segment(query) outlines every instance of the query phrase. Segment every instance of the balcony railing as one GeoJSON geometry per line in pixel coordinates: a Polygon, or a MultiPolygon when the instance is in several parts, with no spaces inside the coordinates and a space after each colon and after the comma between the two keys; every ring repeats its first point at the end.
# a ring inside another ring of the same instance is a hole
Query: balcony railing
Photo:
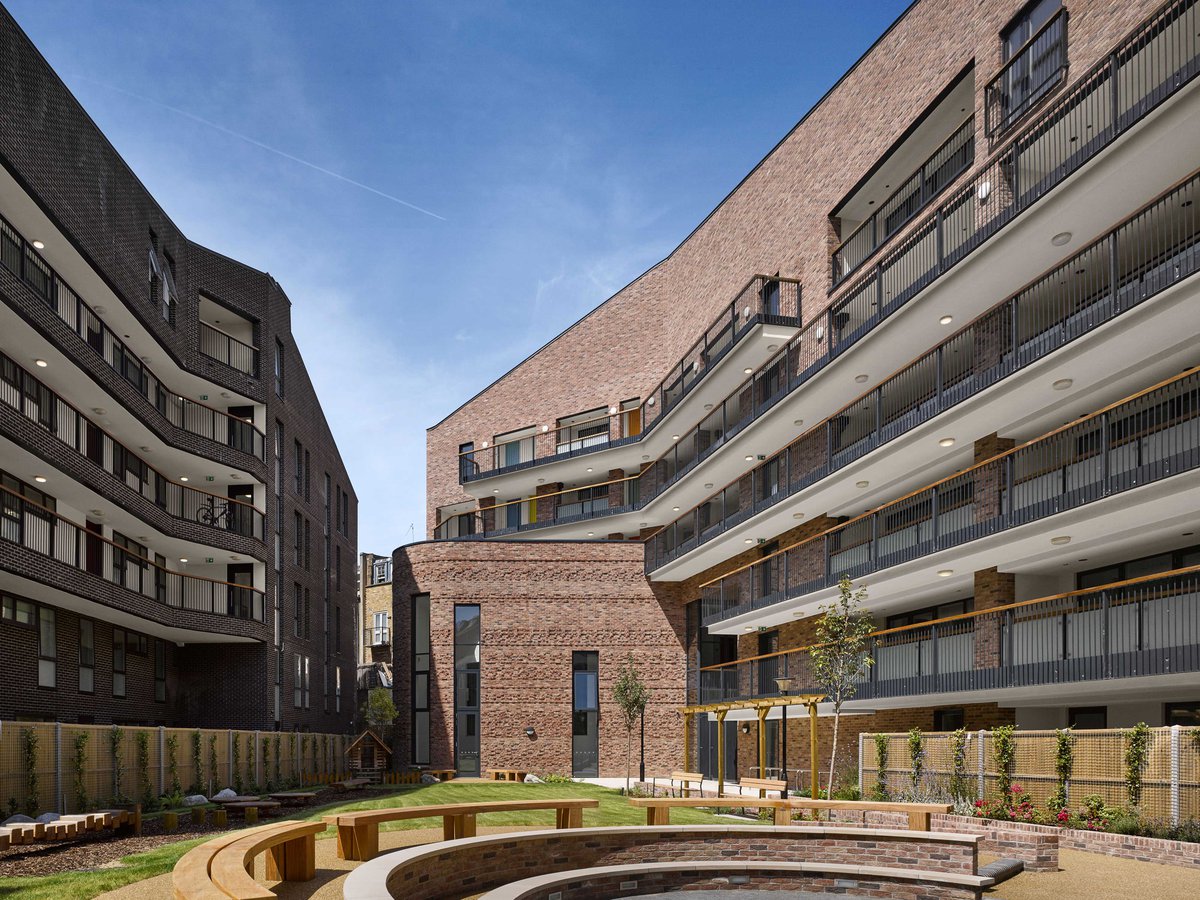
{"type": "Polygon", "coordinates": [[[371,647],[380,647],[390,645],[391,641],[389,628],[385,626],[368,628],[364,630],[364,646],[371,647]]]}
{"type": "MultiPolygon", "coordinates": [[[[805,383],[1041,198],[1109,146],[1114,140],[1189,83],[1200,69],[1200,18],[1196,0],[1176,0],[1160,9],[1074,84],[1022,132],[921,221],[869,271],[847,286],[827,309],[802,327],[800,333],[753,377],[762,396],[744,397],[748,383],[742,385],[690,435],[696,445],[672,449],[673,460],[658,461],[639,489],[643,500],[650,498],[751,421],[805,383]]],[[[654,423],[667,405],[656,399],[680,376],[690,386],[683,363],[642,406],[644,430],[654,423]]],[[[496,463],[475,459],[478,451],[464,455],[462,481],[497,472],[496,463]]],[[[536,452],[524,466],[541,462],[536,452]]]]}
{"type": "Polygon", "coordinates": [[[202,320],[199,324],[199,349],[202,354],[209,358],[222,363],[252,377],[257,377],[259,356],[258,348],[245,343],[202,320]]]}
{"type": "MultiPolygon", "coordinates": [[[[931,622],[877,631],[871,635],[867,653],[876,662],[857,683],[855,699],[866,700],[966,691],[978,691],[1134,677],[1200,672],[1200,566],[1169,573],[935,620],[931,622]]],[[[700,669],[699,682],[690,684],[701,704],[778,694],[773,677],[784,674],[797,680],[793,693],[821,693],[811,667],[811,646],[700,669]]]]}
{"type": "Polygon", "coordinates": [[[1200,190],[1198,173],[1044,276],[1000,304],[872,390],[805,433],[786,448],[667,525],[646,542],[646,571],[653,571],[828,476],[892,440],[1200,271],[1200,213],[1192,203],[1200,190]]]}
{"type": "Polygon", "coordinates": [[[81,412],[4,354],[0,352],[0,403],[16,411],[129,489],[156,504],[174,518],[262,540],[264,533],[264,514],[246,501],[219,496],[169,479],[85,417],[81,412]]]}
{"type": "Polygon", "coordinates": [[[170,424],[198,436],[264,460],[264,434],[251,423],[205,404],[188,400],[169,390],[70,287],[57,273],[46,264],[38,252],[4,219],[0,216],[0,263],[45,301],[50,308],[119,375],[163,415],[170,424]]]}
{"type": "Polygon", "coordinates": [[[736,344],[756,324],[772,324],[798,327],[800,319],[800,285],[797,281],[776,276],[757,275],[749,282],[664,379],[635,410],[611,409],[608,414],[586,422],[577,422],[460,454],[460,480],[464,483],[488,476],[517,470],[552,460],[595,451],[608,445],[617,446],[639,439],[683,399],[694,387],[736,344]],[[637,432],[613,441],[610,428],[602,434],[581,437],[576,434],[581,426],[610,423],[615,419],[628,420],[631,414],[636,417],[637,432]]]}
{"type": "Polygon", "coordinates": [[[1062,9],[1047,21],[1016,55],[1011,58],[985,88],[985,129],[989,138],[1005,131],[1032,109],[1058,84],[1066,77],[1068,62],[1068,14],[1066,9],[1062,9]]]}
{"type": "Polygon", "coordinates": [[[166,568],[92,532],[0,485],[0,539],[98,577],[167,607],[264,622],[264,594],[252,587],[183,574],[166,568]]]}
{"type": "Polygon", "coordinates": [[[800,543],[774,553],[701,586],[702,611],[706,625],[832,586],[844,575],[854,579],[942,551],[1200,467],[1200,368],[1194,368],[1164,383],[800,543]]]}
{"type": "Polygon", "coordinates": [[[902,184],[835,250],[832,256],[832,284],[836,286],[852,273],[884,243],[895,234],[974,163],[975,135],[975,121],[972,115],[902,184]]]}
{"type": "Polygon", "coordinates": [[[548,526],[601,518],[637,509],[636,478],[628,477],[602,483],[593,487],[608,489],[609,494],[578,500],[578,487],[534,497],[509,501],[450,515],[435,525],[434,538],[439,540],[460,539],[480,539],[512,535],[548,526]],[[532,520],[526,514],[531,507],[536,510],[536,519],[532,520]]]}

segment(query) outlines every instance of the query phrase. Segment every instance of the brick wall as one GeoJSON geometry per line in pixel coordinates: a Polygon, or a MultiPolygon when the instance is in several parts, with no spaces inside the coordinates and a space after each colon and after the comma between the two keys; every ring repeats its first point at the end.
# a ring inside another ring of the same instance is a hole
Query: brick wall
{"type": "MultiPolygon", "coordinates": [[[[572,651],[599,651],[600,771],[605,777],[625,774],[626,735],[611,696],[617,670],[630,654],[652,693],[645,720],[647,771],[668,771],[682,760],[682,720],[677,709],[684,705],[684,610],[673,585],[651,585],[642,574],[642,546],[631,542],[496,542],[423,542],[398,549],[394,557],[394,619],[399,622],[411,622],[411,597],[418,593],[430,593],[432,656],[431,701],[431,765],[453,767],[453,620],[455,603],[478,604],[481,608],[481,768],[517,767],[539,773],[571,773],[572,651]],[[537,730],[532,740],[523,733],[529,725],[537,730]]],[[[409,671],[396,671],[395,700],[401,715],[397,730],[397,765],[406,765],[411,757],[409,671]]],[[[411,635],[399,633],[394,647],[398,659],[411,659],[411,635]]],[[[634,775],[638,764],[638,734],[633,739],[634,775]]]]}

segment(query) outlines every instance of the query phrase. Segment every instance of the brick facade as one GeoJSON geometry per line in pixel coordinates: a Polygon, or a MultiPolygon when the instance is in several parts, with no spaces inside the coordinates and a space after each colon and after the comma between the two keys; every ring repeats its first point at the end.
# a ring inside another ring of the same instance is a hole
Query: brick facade
{"type": "MultiPolygon", "coordinates": [[[[207,632],[214,642],[168,643],[169,699],[164,705],[131,693],[122,703],[96,696],[80,695],[65,678],[54,697],[39,692],[35,707],[64,720],[342,731],[352,722],[356,618],[355,585],[357,499],[291,332],[291,302],[272,276],[193,243],[175,225],[80,107],[6,10],[0,9],[0,76],[9,87],[0,98],[0,163],[52,225],[44,256],[55,269],[70,265],[70,286],[111,328],[132,316],[132,343],[153,344],[141,359],[169,394],[222,409],[252,404],[265,433],[265,461],[231,445],[222,434],[207,438],[174,424],[25,283],[0,267],[0,300],[92,383],[154,435],[151,443],[191,453],[197,470],[235,471],[266,488],[265,540],[213,533],[165,512],[68,447],[7,409],[0,410],[0,434],[146,524],[144,529],[213,547],[213,559],[252,561],[264,569],[265,622],[252,622],[170,608],[74,569],[61,568],[11,544],[0,547],[0,587],[24,597],[20,578],[29,578],[95,604],[97,657],[114,620],[154,638],[183,627],[207,632]],[[250,375],[200,353],[199,299],[201,294],[251,323],[259,358],[256,372],[250,375]],[[151,246],[174,266],[175,303],[171,322],[147,298],[147,257],[151,246]],[[294,661],[297,655],[309,659],[308,706],[294,707],[294,661]],[[283,431],[282,503],[276,496],[274,445],[277,424],[283,431]],[[291,557],[297,511],[308,524],[301,542],[307,545],[299,564],[291,557]],[[302,487],[296,484],[293,448],[299,440],[308,477],[302,487]],[[329,474],[329,562],[324,565],[325,475],[329,474]],[[273,365],[277,341],[283,353],[283,389],[275,391],[273,365]],[[295,585],[309,596],[293,629],[295,585]],[[280,535],[280,575],[275,576],[275,534],[280,535]],[[347,497],[345,517],[334,508],[341,493],[347,497]],[[228,643],[222,636],[251,640],[249,644],[228,643]],[[190,374],[212,385],[197,389],[190,374]],[[273,626],[279,602],[279,644],[273,626]]],[[[6,655],[0,717],[31,712],[23,686],[36,670],[36,658],[6,655]]],[[[66,675],[78,650],[74,616],[39,589],[37,601],[58,608],[60,670],[66,675]]],[[[3,621],[0,642],[29,652],[24,637],[3,621]]],[[[72,402],[61,384],[49,384],[72,402]]]]}

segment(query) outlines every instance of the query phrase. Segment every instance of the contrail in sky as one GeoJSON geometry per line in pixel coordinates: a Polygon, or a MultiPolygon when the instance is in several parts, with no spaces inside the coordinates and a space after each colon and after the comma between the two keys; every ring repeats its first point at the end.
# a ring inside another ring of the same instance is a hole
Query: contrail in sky
{"type": "Polygon", "coordinates": [[[284,158],[413,210],[445,222],[445,217],[328,169],[298,157],[187,111],[134,92],[84,76],[76,76],[79,80],[88,82],[168,110],[284,158]]]}

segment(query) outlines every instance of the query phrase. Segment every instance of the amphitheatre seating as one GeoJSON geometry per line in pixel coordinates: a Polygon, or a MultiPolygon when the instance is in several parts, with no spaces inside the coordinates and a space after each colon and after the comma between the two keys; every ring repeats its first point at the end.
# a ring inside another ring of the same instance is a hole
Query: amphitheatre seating
{"type": "Polygon", "coordinates": [[[267,851],[266,876],[268,880],[305,881],[315,876],[315,835],[328,827],[323,823],[284,821],[221,835],[190,850],[178,861],[173,871],[173,897],[177,900],[265,900],[276,895],[255,882],[252,876],[254,857],[267,851]]]}
{"type": "MultiPolygon", "coordinates": [[[[897,897],[935,896],[942,900],[975,900],[992,879],[978,873],[978,850],[984,835],[818,825],[778,828],[746,824],[707,824],[703,825],[591,827],[565,831],[544,830],[479,836],[395,850],[363,863],[351,872],[343,886],[344,900],[436,900],[452,896],[482,895],[490,900],[551,896],[563,888],[551,886],[536,894],[502,893],[516,881],[543,876],[568,875],[582,890],[564,890],[564,895],[589,896],[585,885],[600,867],[621,866],[629,873],[649,872],[658,863],[686,872],[714,866],[711,877],[728,878],[767,869],[792,882],[795,890],[819,890],[819,880],[863,881],[862,889],[845,893],[879,896],[878,882],[895,884],[897,897]]],[[[599,895],[628,896],[650,892],[657,885],[638,874],[628,874],[599,895]],[[639,880],[637,889],[629,890],[619,881],[639,880]]],[[[670,891],[689,883],[666,881],[661,889],[670,891]]]]}
{"type": "Polygon", "coordinates": [[[783,791],[787,789],[787,782],[783,780],[752,778],[741,778],[738,783],[740,788],[753,790],[757,790],[759,798],[765,798],[768,792],[773,791],[782,794],[783,791]]]}
{"type": "Polygon", "coordinates": [[[526,771],[517,769],[487,769],[488,773],[493,780],[502,781],[512,781],[523,782],[528,773],[526,771]]]}
{"type": "Polygon", "coordinates": [[[714,798],[630,798],[629,802],[635,806],[647,808],[647,825],[665,825],[669,823],[670,809],[676,807],[696,807],[737,806],[739,802],[759,808],[771,808],[775,810],[774,819],[776,825],[790,824],[792,811],[799,809],[848,809],[852,810],[898,812],[906,814],[909,820],[909,829],[915,831],[930,831],[930,816],[934,813],[948,813],[953,807],[949,804],[827,800],[791,797],[786,800],[778,799],[751,799],[734,797],[714,798]]]}
{"type": "Polygon", "coordinates": [[[325,821],[337,827],[337,855],[339,859],[365,861],[374,858],[378,853],[379,824],[386,822],[439,816],[443,818],[443,832],[445,840],[476,836],[476,816],[485,813],[553,809],[556,813],[556,829],[580,828],[582,824],[582,809],[599,807],[598,799],[571,799],[494,801],[479,803],[463,803],[421,806],[408,806],[347,812],[326,816],[325,821]]]}

